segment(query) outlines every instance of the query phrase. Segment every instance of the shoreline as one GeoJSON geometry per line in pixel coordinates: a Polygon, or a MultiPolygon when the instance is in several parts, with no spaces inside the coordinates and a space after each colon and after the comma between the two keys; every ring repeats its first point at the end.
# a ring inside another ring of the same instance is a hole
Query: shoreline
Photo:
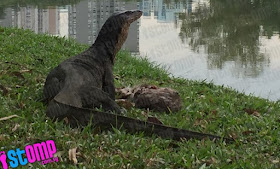
{"type": "MultiPolygon", "coordinates": [[[[235,90],[200,81],[195,81],[178,78],[174,78],[158,65],[154,65],[145,58],[139,58],[131,57],[130,53],[123,51],[119,52],[116,58],[116,63],[114,67],[115,87],[128,87],[145,83],[156,85],[160,87],[169,87],[178,91],[183,101],[183,109],[177,113],[166,114],[155,112],[148,112],[134,108],[126,112],[126,116],[145,120],[147,115],[157,117],[166,125],[216,135],[235,138],[236,142],[232,144],[228,144],[221,142],[216,143],[209,140],[193,140],[178,142],[162,139],[155,136],[147,137],[140,134],[129,134],[122,130],[97,132],[89,126],[83,130],[71,128],[63,122],[54,122],[47,118],[44,112],[47,107],[38,101],[42,95],[42,90],[47,73],[60,62],[85,50],[89,46],[80,44],[71,39],[62,38],[43,34],[36,34],[28,30],[0,27],[0,118],[16,115],[18,116],[0,122],[0,148],[4,151],[30,144],[47,140],[54,140],[58,151],[64,152],[57,163],[46,164],[51,168],[70,168],[81,167],[92,168],[92,166],[103,168],[111,167],[116,168],[124,167],[141,168],[198,168],[204,166],[215,168],[277,168],[280,164],[279,147],[280,143],[279,130],[279,123],[280,101],[273,102],[268,100],[252,96],[248,96],[235,90]],[[78,163],[76,167],[68,158],[68,150],[78,147],[82,156],[78,156],[78,163]]],[[[33,163],[35,167],[41,165],[33,163]]]]}

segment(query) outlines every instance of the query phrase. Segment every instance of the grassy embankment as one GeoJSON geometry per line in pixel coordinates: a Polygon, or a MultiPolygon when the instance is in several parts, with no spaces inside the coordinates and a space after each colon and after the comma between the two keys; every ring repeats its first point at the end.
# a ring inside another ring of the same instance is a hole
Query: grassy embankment
{"type": "MultiPolygon", "coordinates": [[[[52,123],[44,114],[45,106],[37,100],[41,97],[44,81],[49,71],[64,59],[79,53],[89,46],[79,44],[74,41],[45,35],[36,35],[30,31],[7,28],[0,28],[0,118],[12,115],[17,115],[17,117],[0,122],[0,149],[5,151],[18,148],[22,149],[27,145],[51,139],[55,141],[57,150],[62,152],[60,162],[45,165],[44,168],[75,168],[75,165],[68,160],[68,149],[77,147],[82,155],[78,157],[78,164],[79,168],[83,166],[87,168],[119,168],[123,167],[130,168],[197,168],[201,167],[220,168],[279,168],[280,148],[279,114],[280,106],[279,102],[273,102],[239,93],[233,90],[207,83],[173,78],[157,66],[153,66],[147,60],[134,58],[128,53],[122,51],[118,54],[113,74],[118,77],[115,81],[116,86],[133,86],[142,83],[146,83],[170,87],[178,90],[184,102],[182,111],[171,114],[149,113],[160,119],[164,124],[176,127],[228,137],[231,136],[236,138],[237,142],[233,144],[217,143],[207,140],[200,141],[196,140],[174,142],[156,137],[146,137],[141,134],[128,134],[123,131],[105,132],[97,134],[89,127],[82,131],[78,129],[72,129],[61,122],[52,123]]],[[[133,109],[127,112],[127,116],[145,119],[145,115],[139,109],[133,109]]],[[[43,168],[37,162],[31,165],[43,168]]]]}

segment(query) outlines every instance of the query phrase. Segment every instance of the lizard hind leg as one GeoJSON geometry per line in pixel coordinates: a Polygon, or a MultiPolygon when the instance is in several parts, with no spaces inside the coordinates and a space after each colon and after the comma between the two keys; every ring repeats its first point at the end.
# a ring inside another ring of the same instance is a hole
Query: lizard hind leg
{"type": "Polygon", "coordinates": [[[58,102],[53,99],[53,100],[50,101],[46,111],[46,115],[50,118],[55,120],[58,119],[59,121],[68,116],[71,112],[71,107],[67,105],[63,104],[62,104],[58,102]]]}
{"type": "Polygon", "coordinates": [[[54,99],[50,101],[46,111],[46,115],[52,119],[56,120],[61,120],[66,117],[70,118],[75,117],[79,121],[85,121],[81,123],[87,123],[87,122],[84,120],[88,118],[86,114],[95,108],[102,106],[104,111],[111,111],[120,114],[121,110],[115,101],[111,99],[107,93],[96,87],[87,85],[84,85],[79,88],[74,90],[66,89],[62,90],[58,95],[56,95],[54,99]]]}
{"type": "Polygon", "coordinates": [[[74,107],[57,102],[54,100],[52,100],[49,104],[49,105],[46,111],[46,115],[51,119],[60,121],[67,117],[68,121],[67,123],[69,123],[71,127],[75,128],[79,126],[79,125],[84,126],[86,126],[89,122],[91,118],[91,111],[87,109],[79,108],[74,107]]]}
{"type": "Polygon", "coordinates": [[[48,117],[53,118],[63,118],[71,113],[76,114],[74,113],[83,108],[88,109],[92,109],[102,107],[104,111],[112,111],[119,114],[121,111],[119,107],[115,101],[111,99],[109,95],[107,93],[96,87],[87,85],[84,85],[79,88],[74,89],[70,90],[68,87],[68,89],[64,89],[60,92],[54,98],[49,104],[46,112],[48,117]]]}

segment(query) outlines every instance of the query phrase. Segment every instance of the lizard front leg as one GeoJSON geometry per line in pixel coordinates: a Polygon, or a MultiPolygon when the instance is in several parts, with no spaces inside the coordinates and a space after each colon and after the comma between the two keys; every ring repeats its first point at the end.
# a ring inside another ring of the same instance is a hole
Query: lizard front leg
{"type": "Polygon", "coordinates": [[[102,90],[107,93],[108,93],[111,99],[114,100],[115,100],[115,93],[114,78],[112,70],[112,64],[110,63],[106,64],[105,65],[105,73],[103,79],[102,90]]]}

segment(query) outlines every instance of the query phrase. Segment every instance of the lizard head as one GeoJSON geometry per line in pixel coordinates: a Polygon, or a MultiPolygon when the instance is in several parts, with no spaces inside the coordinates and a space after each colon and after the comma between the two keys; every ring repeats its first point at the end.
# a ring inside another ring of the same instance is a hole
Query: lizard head
{"type": "Polygon", "coordinates": [[[114,13],[111,17],[112,18],[116,18],[114,19],[119,20],[120,23],[126,24],[130,24],[138,19],[142,16],[142,11],[138,10],[129,10],[127,11],[114,13]]]}
{"type": "Polygon", "coordinates": [[[111,59],[113,63],[115,59],[115,56],[117,53],[121,48],[127,37],[130,25],[133,22],[140,18],[142,14],[142,11],[138,10],[130,10],[128,11],[127,11],[115,13],[107,19],[100,31],[96,40],[96,42],[102,42],[106,47],[112,55],[111,59]]]}

